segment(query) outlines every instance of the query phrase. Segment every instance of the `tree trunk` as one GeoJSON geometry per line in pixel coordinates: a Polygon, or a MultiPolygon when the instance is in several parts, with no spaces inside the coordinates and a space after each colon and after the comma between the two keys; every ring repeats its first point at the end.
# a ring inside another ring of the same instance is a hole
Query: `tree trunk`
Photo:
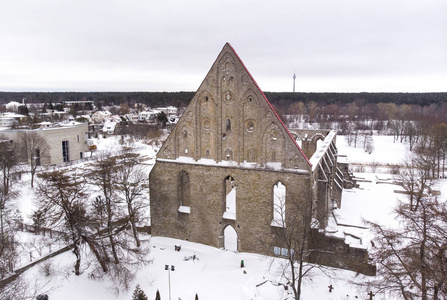
{"type": "Polygon", "coordinates": [[[96,247],[93,242],[90,241],[90,239],[84,236],[83,238],[87,243],[89,246],[89,247],[94,254],[96,258],[100,264],[104,272],[106,273],[108,270],[105,260],[105,259],[102,258],[96,248],[96,247]]]}
{"type": "Polygon", "coordinates": [[[129,218],[132,228],[133,235],[136,243],[136,246],[139,248],[141,244],[139,238],[135,222],[135,215],[133,211],[132,205],[128,200],[128,208],[129,218]]]}
{"type": "Polygon", "coordinates": [[[424,205],[422,205],[423,215],[423,229],[422,233],[423,239],[421,243],[420,250],[421,273],[421,289],[422,295],[421,299],[423,300],[427,300],[427,274],[425,252],[426,248],[427,234],[427,214],[426,209],[424,205]]]}
{"type": "Polygon", "coordinates": [[[75,241],[73,245],[73,251],[71,251],[75,254],[76,258],[76,261],[74,266],[75,270],[75,275],[79,276],[80,275],[80,271],[81,257],[80,253],[79,244],[78,246],[79,241],[75,241]]]}
{"type": "Polygon", "coordinates": [[[34,176],[35,172],[31,171],[31,188],[35,187],[34,186],[34,176]]]}

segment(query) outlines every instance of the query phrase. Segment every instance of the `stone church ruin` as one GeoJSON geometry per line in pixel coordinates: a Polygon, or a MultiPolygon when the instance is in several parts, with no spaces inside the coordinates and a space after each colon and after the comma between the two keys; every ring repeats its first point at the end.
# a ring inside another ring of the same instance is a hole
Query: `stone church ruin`
{"type": "Polygon", "coordinates": [[[340,207],[344,176],[337,164],[336,132],[328,130],[306,130],[292,132],[288,130],[231,45],[227,43],[222,50],[177,124],[158,153],[155,165],[150,174],[151,227],[152,235],[170,237],[208,245],[225,249],[264,254],[271,254],[273,250],[265,246],[283,247],[275,244],[277,232],[287,226],[288,218],[287,211],[291,204],[312,207],[312,219],[318,221],[310,245],[329,248],[327,252],[346,256],[345,261],[338,263],[328,254],[322,263],[361,271],[360,266],[367,265],[367,249],[352,249],[342,241],[333,241],[323,233],[334,205],[340,207]]]}

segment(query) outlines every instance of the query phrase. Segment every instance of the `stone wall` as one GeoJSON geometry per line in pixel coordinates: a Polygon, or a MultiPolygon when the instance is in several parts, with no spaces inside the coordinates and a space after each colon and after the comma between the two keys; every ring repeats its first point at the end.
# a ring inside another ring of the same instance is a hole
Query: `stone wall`
{"type": "Polygon", "coordinates": [[[352,247],[348,244],[346,244],[344,239],[326,235],[324,232],[314,229],[311,231],[311,236],[308,242],[308,248],[316,250],[311,253],[308,261],[314,263],[327,266],[351,270],[360,273],[371,276],[375,276],[376,272],[376,266],[369,263],[368,256],[368,252],[366,248],[362,248],[352,247]]]}
{"type": "Polygon", "coordinates": [[[265,169],[255,169],[227,166],[215,166],[195,164],[190,164],[158,160],[150,174],[151,210],[151,227],[153,236],[164,236],[187,240],[220,248],[224,246],[222,241],[223,231],[227,225],[231,225],[237,233],[239,241],[238,251],[261,253],[267,254],[267,250],[261,240],[262,238],[266,244],[271,243],[273,229],[271,225],[273,218],[273,187],[280,181],[286,188],[286,201],[311,201],[309,173],[283,172],[265,169]],[[225,206],[225,188],[224,183],[227,176],[233,177],[236,188],[236,216],[235,220],[224,218],[225,206]],[[183,170],[189,174],[190,194],[190,213],[179,212],[180,203],[179,196],[179,175],[183,170]]]}

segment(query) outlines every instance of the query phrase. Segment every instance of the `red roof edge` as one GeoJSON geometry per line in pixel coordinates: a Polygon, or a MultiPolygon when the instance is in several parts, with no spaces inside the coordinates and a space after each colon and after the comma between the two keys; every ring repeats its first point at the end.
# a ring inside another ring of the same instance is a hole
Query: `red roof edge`
{"type": "Polygon", "coordinates": [[[261,94],[269,106],[272,110],[279,121],[282,125],[293,142],[299,150],[309,165],[309,166],[313,167],[309,160],[304,153],[301,148],[293,137],[288,129],[285,125],[272,105],[265,95],[263,91],[262,91],[257,83],[237,53],[231,45],[232,44],[228,43],[227,44],[231,49],[239,60],[242,65],[261,94]]]}

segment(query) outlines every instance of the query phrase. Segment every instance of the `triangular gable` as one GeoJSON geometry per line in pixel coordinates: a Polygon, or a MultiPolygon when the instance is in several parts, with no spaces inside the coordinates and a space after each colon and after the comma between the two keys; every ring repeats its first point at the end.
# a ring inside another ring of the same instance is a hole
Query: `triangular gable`
{"type": "Polygon", "coordinates": [[[203,159],[209,159],[217,162],[224,161],[230,161],[238,163],[255,163],[262,166],[276,163],[276,167],[308,169],[311,165],[309,161],[288,130],[269,101],[230,44],[226,43],[222,50],[182,116],[164,144],[156,158],[176,160],[181,157],[188,157],[196,161],[203,159]]]}
{"type": "Polygon", "coordinates": [[[295,145],[306,160],[309,165],[312,166],[312,165],[309,161],[309,160],[304,153],[301,148],[297,143],[290,132],[287,127],[283,122],[270,102],[258,85],[254,78],[253,78],[251,74],[245,66],[245,65],[236,52],[232,46],[228,43],[227,44],[233,51],[238,58],[240,62],[245,69],[248,74],[253,82],[256,86],[259,91],[262,95],[264,99],[274,113],[278,120],[286,131],[288,135],[292,140],[295,145]]]}

